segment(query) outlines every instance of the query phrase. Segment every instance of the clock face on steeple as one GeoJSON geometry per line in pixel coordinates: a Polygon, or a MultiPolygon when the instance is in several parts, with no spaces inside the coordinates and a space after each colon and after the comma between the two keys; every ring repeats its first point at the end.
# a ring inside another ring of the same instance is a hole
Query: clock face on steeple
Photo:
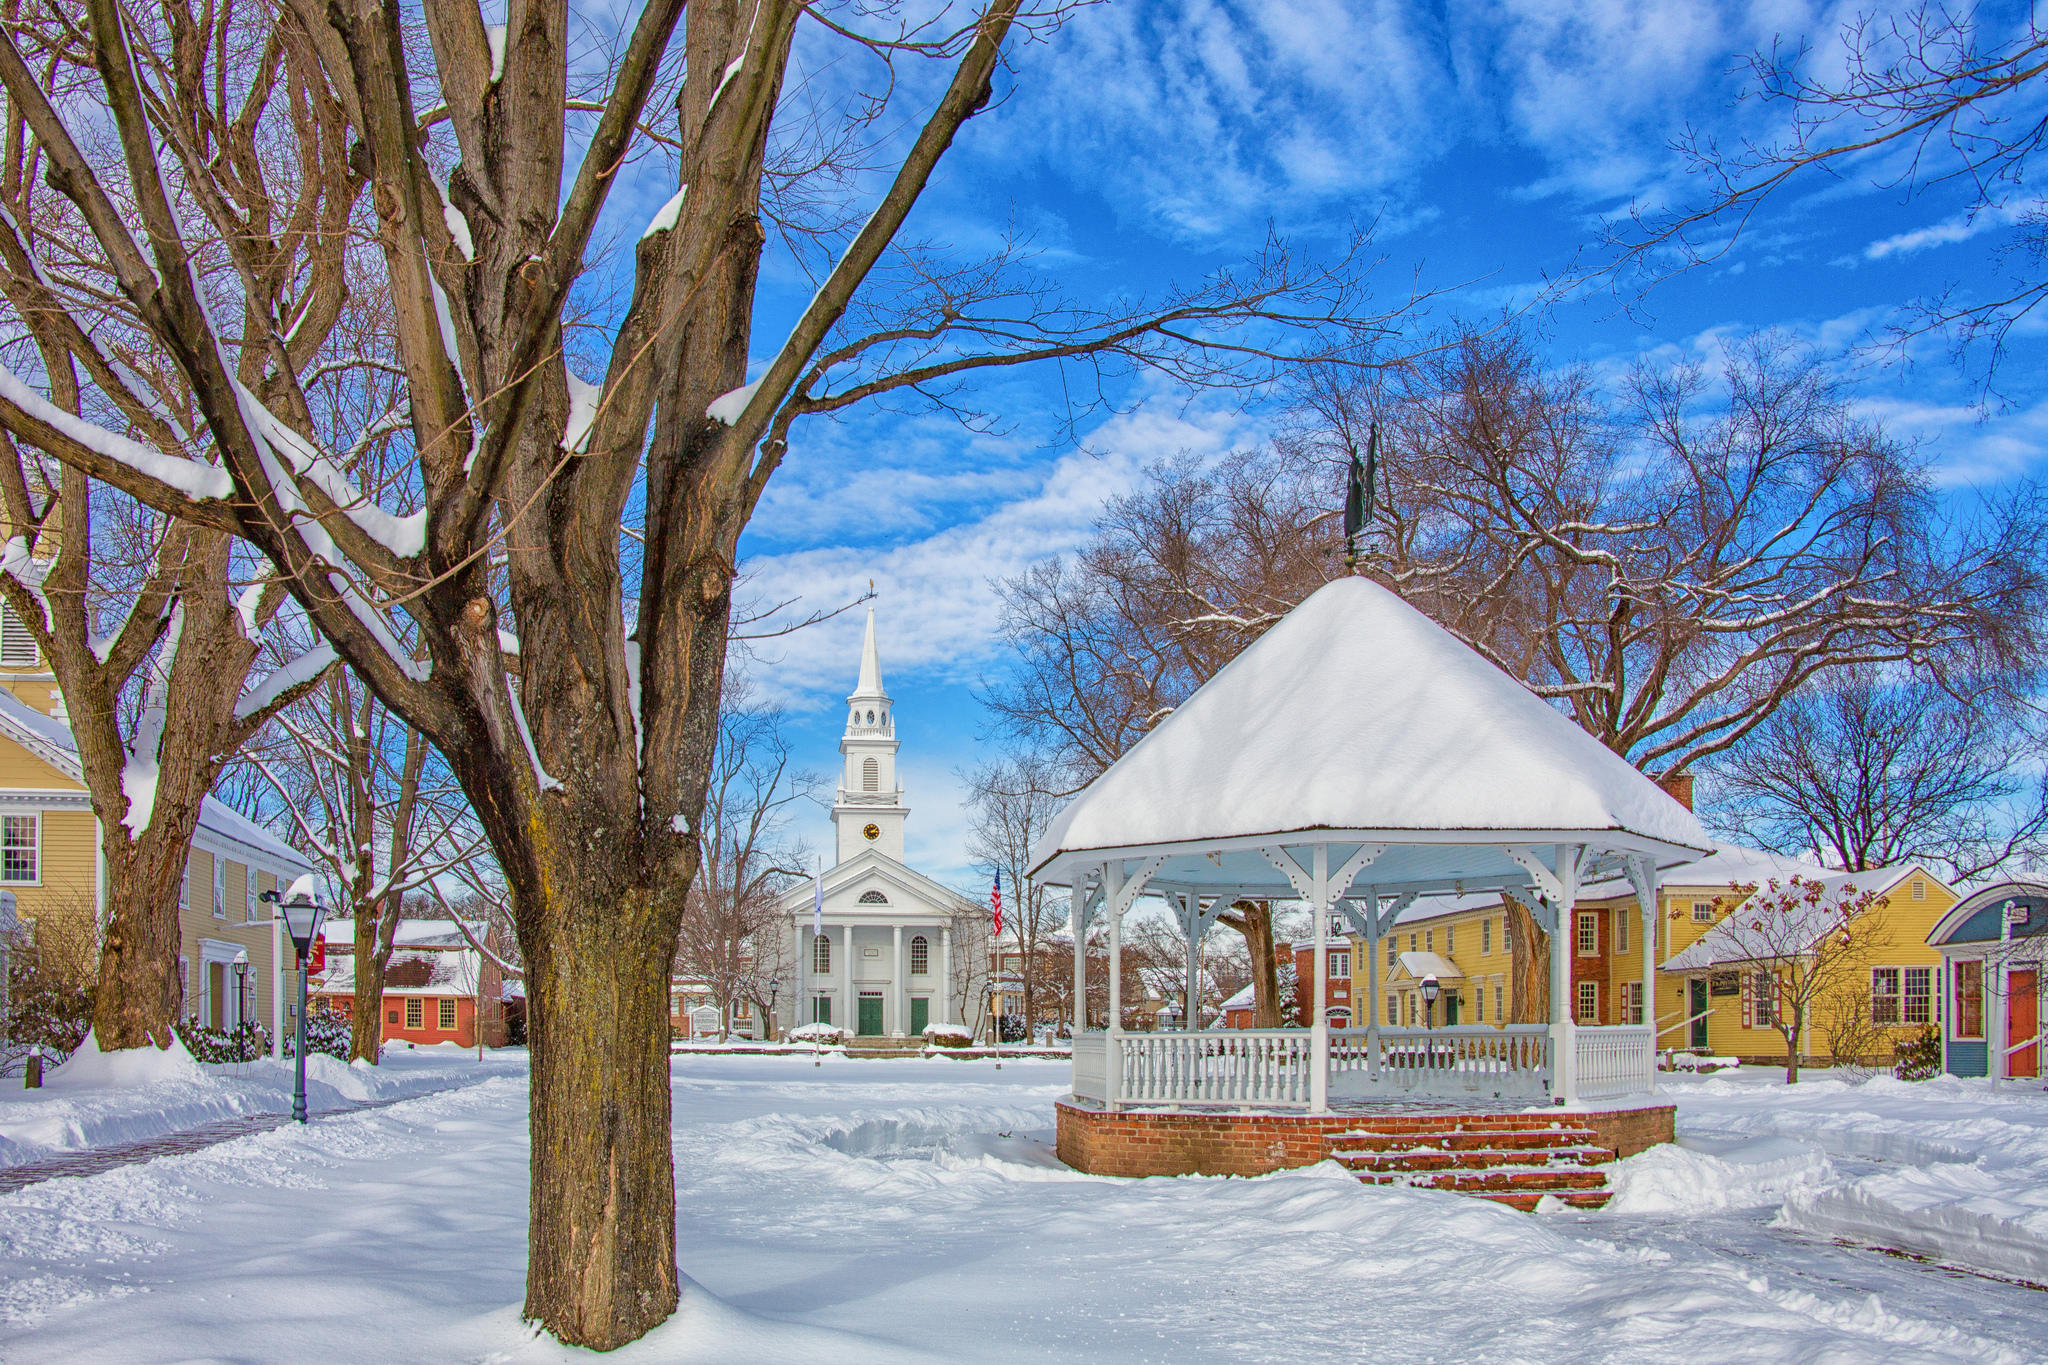
{"type": "Polygon", "coordinates": [[[871,822],[865,825],[862,830],[863,837],[871,842],[879,838],[881,831],[878,824],[871,822]]]}

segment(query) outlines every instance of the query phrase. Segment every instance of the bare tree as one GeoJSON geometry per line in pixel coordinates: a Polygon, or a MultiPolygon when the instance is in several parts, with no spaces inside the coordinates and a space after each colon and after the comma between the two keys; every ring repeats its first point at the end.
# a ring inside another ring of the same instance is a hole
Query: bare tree
{"type": "Polygon", "coordinates": [[[984,909],[960,909],[949,915],[950,950],[948,987],[963,1007],[963,1022],[978,1039],[991,1022],[989,1010],[994,967],[990,914],[984,909]]]}
{"type": "Polygon", "coordinates": [[[701,863],[678,934],[675,969],[706,984],[720,1012],[722,1027],[729,1036],[737,1003],[756,1004],[758,1018],[768,1021],[771,987],[794,970],[789,919],[775,908],[776,897],[800,874],[805,855],[788,840],[788,807],[815,789],[816,778],[789,772],[790,754],[781,709],[760,700],[746,676],[733,672],[726,677],[726,697],[698,832],[701,863]]]}
{"type": "MultiPolygon", "coordinates": [[[[519,927],[531,1016],[533,1161],[526,1314],[569,1344],[614,1348],[671,1314],[678,1299],[665,1013],[668,961],[701,854],[695,836],[716,736],[738,539],[790,445],[797,420],[884,398],[985,421],[961,387],[976,370],[1055,360],[1099,386],[1138,369],[1194,385],[1260,386],[1303,352],[1322,353],[1368,328],[1358,253],[1319,265],[1272,241],[1245,265],[1189,287],[1094,307],[1057,295],[1015,245],[972,263],[896,238],[955,136],[992,99],[1006,44],[1048,36],[1069,5],[998,0],[894,29],[866,8],[835,16],[799,0],[660,0],[641,9],[601,75],[572,62],[568,0],[516,6],[494,35],[473,4],[428,0],[411,32],[397,10],[360,0],[248,10],[254,46],[314,58],[287,90],[245,112],[284,148],[340,150],[366,236],[348,277],[388,299],[388,375],[401,377],[412,503],[351,480],[342,445],[294,420],[323,358],[367,384],[356,357],[305,354],[296,327],[314,280],[296,270],[227,328],[187,266],[199,254],[225,259],[235,280],[266,279],[300,224],[233,212],[229,175],[267,194],[274,158],[232,164],[213,154],[215,131],[178,115],[229,75],[177,8],[144,12],[94,0],[0,42],[0,84],[54,186],[90,228],[106,280],[146,333],[148,361],[177,376],[220,464],[119,436],[18,381],[0,386],[0,427],[185,522],[237,534],[258,549],[351,669],[446,756],[491,841],[519,927]],[[634,243],[609,328],[572,310],[611,190],[635,157],[663,167],[677,190],[634,243]],[[822,273],[817,293],[750,383],[757,289],[770,222],[822,273]],[[832,57],[871,63],[876,87],[841,104],[783,99],[795,34],[807,19],[832,57]],[[889,94],[923,88],[896,68],[939,63],[944,90],[908,126],[889,94]],[[657,90],[677,89],[673,128],[650,128],[657,90]],[[56,44],[91,64],[46,79],[56,44]],[[570,343],[600,380],[571,373],[570,343]],[[790,171],[810,148],[819,174],[790,171]]],[[[118,366],[102,355],[85,362],[98,388],[120,385],[118,366]]]]}
{"type": "Polygon", "coordinates": [[[1957,683],[1945,686],[1927,676],[1847,670],[1794,697],[1714,771],[1724,799],[1716,817],[1760,845],[1858,872],[1918,858],[1944,865],[1954,881],[1969,881],[2014,858],[2039,858],[2048,828],[2048,779],[2039,772],[2044,744],[2030,707],[2003,687],[1957,683]]]}
{"type": "Polygon", "coordinates": [[[264,806],[285,826],[286,837],[310,856],[344,893],[353,931],[354,994],[351,1018],[351,1058],[375,1062],[380,1058],[385,974],[407,898],[443,877],[477,880],[470,863],[489,857],[486,842],[450,772],[419,731],[396,717],[353,675],[336,670],[308,697],[279,714],[276,741],[247,759],[269,788],[264,806]]]}
{"type": "MultiPolygon", "coordinates": [[[[1034,1030],[1041,1016],[1039,960],[1049,939],[1064,924],[1068,911],[1067,898],[1028,878],[1031,850],[1063,804],[1066,786],[1046,759],[1029,751],[988,761],[966,775],[970,813],[967,853],[992,879],[999,870],[1008,892],[1004,907],[1004,937],[1014,939],[1019,959],[1019,984],[1026,1027],[1034,1030]]],[[[1007,951],[999,940],[994,950],[1007,951]]]]}
{"type": "Polygon", "coordinates": [[[1715,901],[1716,912],[1729,911],[1711,934],[1694,946],[1715,966],[1741,970],[1744,1010],[1754,1027],[1775,1029],[1786,1043],[1786,1084],[1796,1084],[1807,1027],[1819,1002],[1856,989],[1860,978],[1866,996],[1870,985],[1865,971],[1890,945],[1884,896],[1846,882],[1837,887],[1793,875],[1786,883],[1740,884],[1715,901]]]}
{"type": "Polygon", "coordinates": [[[1960,194],[1962,220],[1973,230],[2003,230],[1997,255],[2008,271],[2005,281],[1985,291],[1958,285],[1909,305],[1889,329],[1893,343],[1932,333],[1948,336],[1960,363],[1975,343],[1986,343],[1985,382],[1996,374],[2010,333],[2048,297],[2040,266],[2048,247],[2048,217],[2028,188],[2027,169],[2048,131],[2035,110],[2048,70],[2048,23],[2029,5],[2008,24],[1970,7],[1922,3],[1890,15],[1854,10],[1831,39],[1779,44],[1750,58],[1746,98],[1788,115],[1777,135],[1729,143],[1692,128],[1675,144],[1706,193],[1669,209],[1639,210],[1608,234],[1617,253],[1608,270],[1652,282],[1684,269],[1723,258],[1736,247],[1769,200],[1787,187],[1859,179],[1877,188],[1919,197],[1936,188],[1960,194]]]}

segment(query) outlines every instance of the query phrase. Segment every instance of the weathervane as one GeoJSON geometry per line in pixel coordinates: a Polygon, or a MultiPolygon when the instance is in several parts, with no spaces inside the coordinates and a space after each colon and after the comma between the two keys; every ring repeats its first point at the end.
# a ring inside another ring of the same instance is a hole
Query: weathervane
{"type": "Polygon", "coordinates": [[[1359,559],[1358,539],[1372,519],[1376,488],[1379,436],[1376,422],[1370,426],[1367,456],[1362,466],[1355,448],[1351,449],[1344,513],[1344,528],[1346,548],[1344,563],[1347,570],[1355,568],[1359,559]]]}

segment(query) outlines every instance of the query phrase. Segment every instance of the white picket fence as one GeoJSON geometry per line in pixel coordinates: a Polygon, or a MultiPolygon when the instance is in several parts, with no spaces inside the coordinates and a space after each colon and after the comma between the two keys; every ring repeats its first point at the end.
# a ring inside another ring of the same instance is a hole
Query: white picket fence
{"type": "Polygon", "coordinates": [[[1307,1107],[1311,1101],[1312,1037],[1306,1030],[1224,1030],[1209,1032],[1128,1033],[1117,1036],[1119,1102],[1137,1104],[1210,1104],[1255,1107],[1307,1107]]]}
{"type": "Polygon", "coordinates": [[[1573,1029],[1575,1060],[1574,1091],[1579,1100],[1610,1099],[1651,1093],[1655,1084],[1655,1028],[1648,1025],[1582,1026],[1573,1029]]]}
{"type": "Polygon", "coordinates": [[[1549,1030],[1541,1026],[1455,1026],[1426,1030],[1389,1028],[1377,1030],[1377,1052],[1370,1046],[1371,1033],[1364,1029],[1332,1030],[1330,1094],[1334,1097],[1495,1098],[1541,1101],[1549,1095],[1549,1030]]]}

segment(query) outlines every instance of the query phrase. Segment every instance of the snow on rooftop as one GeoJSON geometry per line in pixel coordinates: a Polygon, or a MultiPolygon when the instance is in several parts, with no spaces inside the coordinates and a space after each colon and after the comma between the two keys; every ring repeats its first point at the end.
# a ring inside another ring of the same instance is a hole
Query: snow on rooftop
{"type": "MultiPolygon", "coordinates": [[[[1783,927],[1752,928],[1752,918],[1744,913],[1748,900],[1735,907],[1696,941],[1660,965],[1662,970],[1681,972],[1703,970],[1722,965],[1768,959],[1782,955],[1787,943],[1815,941],[1838,922],[1837,907],[1865,892],[1886,895],[1910,873],[1918,871],[1926,875],[1918,864],[1903,864],[1857,872],[1823,871],[1819,875],[1799,874],[1803,882],[1817,882],[1822,890],[1817,902],[1792,908],[1781,922],[1783,927]]],[[[1764,882],[1759,882],[1759,895],[1767,895],[1764,882]]],[[[1781,890],[1790,878],[1777,877],[1781,890]]]]}
{"type": "Polygon", "coordinates": [[[1624,832],[1673,846],[1703,850],[1713,845],[1691,812],[1549,705],[1386,589],[1354,576],[1321,587],[1219,672],[1069,804],[1032,852],[1039,871],[1062,854],[1323,830],[1624,832]]]}

